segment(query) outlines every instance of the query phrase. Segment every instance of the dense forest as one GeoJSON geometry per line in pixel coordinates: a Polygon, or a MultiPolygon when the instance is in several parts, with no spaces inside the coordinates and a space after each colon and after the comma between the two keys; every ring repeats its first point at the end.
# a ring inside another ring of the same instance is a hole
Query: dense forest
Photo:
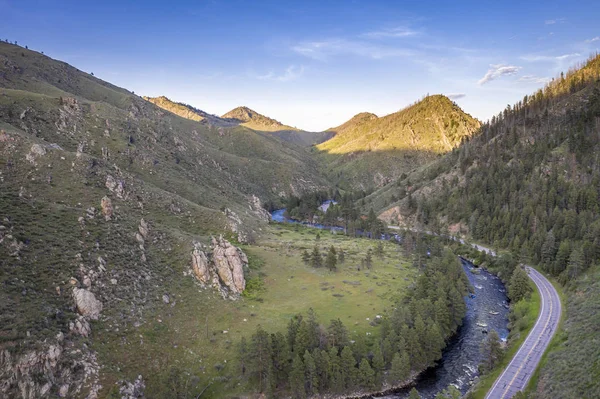
{"type": "Polygon", "coordinates": [[[600,57],[594,57],[581,69],[572,71],[530,97],[526,97],[512,108],[508,108],[483,127],[479,137],[455,151],[454,156],[463,174],[465,184],[457,184],[461,176],[456,176],[435,195],[422,199],[418,219],[426,223],[431,219],[430,215],[447,215],[449,221],[465,223],[473,238],[510,250],[524,263],[537,264],[563,282],[576,278],[588,267],[600,260],[600,154],[599,150],[600,126],[600,57]]]}
{"type": "Polygon", "coordinates": [[[430,366],[440,359],[446,340],[454,334],[461,323],[466,311],[464,297],[470,288],[460,263],[451,251],[442,249],[440,245],[423,245],[423,240],[412,247],[423,252],[420,257],[416,252],[414,257],[422,271],[416,282],[406,294],[397,300],[390,314],[379,316],[371,323],[379,326],[377,333],[353,336],[340,319],[332,320],[327,324],[321,324],[312,309],[305,315],[297,315],[290,320],[286,332],[268,332],[260,327],[249,339],[243,338],[239,346],[240,372],[257,391],[273,396],[289,393],[301,398],[319,393],[347,393],[359,391],[377,391],[384,387],[397,386],[410,380],[412,376],[430,366]],[[431,259],[424,255],[430,247],[431,259]]]}

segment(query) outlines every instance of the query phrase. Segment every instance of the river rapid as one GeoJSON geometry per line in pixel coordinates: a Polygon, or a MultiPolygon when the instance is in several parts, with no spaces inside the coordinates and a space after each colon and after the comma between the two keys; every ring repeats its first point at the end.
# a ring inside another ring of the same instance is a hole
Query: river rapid
{"type": "MultiPolygon", "coordinates": [[[[467,312],[462,325],[454,336],[449,342],[438,365],[423,372],[415,382],[415,387],[424,399],[433,399],[437,393],[451,385],[455,386],[462,394],[466,393],[473,383],[478,375],[478,366],[482,360],[480,349],[481,343],[487,336],[485,332],[496,330],[501,339],[506,340],[508,333],[508,309],[506,291],[504,286],[500,279],[485,270],[478,268],[468,261],[461,259],[462,265],[473,289],[473,294],[465,297],[467,312]]],[[[282,209],[271,212],[273,221],[284,223],[299,223],[283,216],[286,209],[282,209]]],[[[402,389],[384,398],[407,398],[411,388],[402,389]]],[[[302,224],[321,229],[331,229],[331,227],[315,224],[302,224]]]]}

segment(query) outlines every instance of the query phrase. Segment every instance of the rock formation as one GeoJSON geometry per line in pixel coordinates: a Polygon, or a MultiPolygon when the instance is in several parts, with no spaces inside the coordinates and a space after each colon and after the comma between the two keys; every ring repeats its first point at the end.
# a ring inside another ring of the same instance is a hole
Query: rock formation
{"type": "Polygon", "coordinates": [[[102,310],[102,303],[95,298],[94,294],[86,289],[82,289],[74,287],[73,290],[73,296],[77,310],[82,316],[86,316],[93,320],[97,320],[102,310]]]}
{"type": "Polygon", "coordinates": [[[102,198],[101,203],[101,209],[106,221],[112,220],[111,219],[113,214],[113,210],[112,201],[106,196],[102,198]]]}
{"type": "Polygon", "coordinates": [[[206,285],[210,284],[219,291],[224,298],[237,299],[245,288],[245,282],[244,271],[247,267],[248,263],[247,255],[239,248],[235,247],[221,236],[218,239],[212,238],[212,253],[207,254],[199,243],[195,243],[192,253],[192,269],[196,277],[201,283],[206,285]]]}

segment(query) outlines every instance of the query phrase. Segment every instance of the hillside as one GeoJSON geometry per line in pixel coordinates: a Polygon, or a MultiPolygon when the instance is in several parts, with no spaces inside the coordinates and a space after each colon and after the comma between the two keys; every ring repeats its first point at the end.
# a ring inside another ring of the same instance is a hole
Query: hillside
{"type": "Polygon", "coordinates": [[[204,121],[207,123],[218,126],[232,126],[237,124],[223,119],[215,115],[210,114],[187,104],[175,102],[164,96],[156,97],[149,97],[143,96],[144,99],[162,108],[184,118],[199,122],[204,121]]]}
{"type": "Polygon", "coordinates": [[[228,112],[222,116],[223,119],[227,119],[255,130],[266,131],[270,132],[284,130],[299,130],[293,127],[285,125],[276,120],[263,115],[245,106],[240,106],[228,112]]]}
{"type": "Polygon", "coordinates": [[[381,186],[418,166],[422,165],[451,150],[475,133],[479,127],[479,122],[464,112],[454,103],[446,97],[441,95],[426,96],[420,101],[400,111],[380,118],[370,113],[360,113],[339,127],[328,129],[336,135],[331,139],[317,146],[322,159],[328,167],[331,178],[340,182],[346,180],[354,187],[365,188],[381,186]]]}
{"type": "Polygon", "coordinates": [[[511,251],[514,257],[522,262],[538,266],[565,286],[567,292],[565,329],[541,369],[537,385],[531,389],[535,398],[553,398],[590,397],[589,393],[599,391],[597,372],[593,330],[595,321],[592,309],[599,307],[599,299],[592,288],[600,260],[600,168],[598,160],[600,150],[600,56],[596,55],[585,64],[573,69],[544,88],[505,110],[482,127],[480,134],[439,160],[373,193],[367,201],[380,211],[380,217],[389,223],[416,225],[429,230],[459,234],[511,251]]]}
{"type": "Polygon", "coordinates": [[[239,270],[249,271],[247,257],[223,240],[210,240],[222,234],[232,243],[254,241],[267,226],[268,217],[260,202],[277,201],[280,196],[328,187],[306,152],[286,145],[269,135],[240,126],[219,127],[182,118],[164,110],[126,90],[36,52],[1,41],[0,45],[0,277],[4,289],[0,290],[0,397],[11,397],[78,396],[92,395],[102,389],[104,398],[120,379],[135,380],[141,369],[145,377],[157,376],[149,385],[169,387],[166,381],[174,357],[188,363],[209,362],[208,376],[213,376],[211,348],[227,346],[226,340],[202,341],[193,348],[203,354],[188,361],[189,350],[173,341],[181,338],[190,343],[199,325],[180,331],[184,319],[199,323],[193,315],[214,314],[213,327],[227,328],[213,309],[220,308],[229,317],[236,311],[232,301],[224,301],[219,294],[236,297],[244,286],[239,270]],[[217,278],[213,268],[223,264],[223,253],[227,253],[225,266],[233,268],[235,284],[225,275],[217,278]]]}

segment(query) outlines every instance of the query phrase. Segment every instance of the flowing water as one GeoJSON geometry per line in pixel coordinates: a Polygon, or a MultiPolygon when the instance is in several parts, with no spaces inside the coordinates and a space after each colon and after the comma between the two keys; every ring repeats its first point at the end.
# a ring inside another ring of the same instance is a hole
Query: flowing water
{"type": "MultiPolygon", "coordinates": [[[[475,267],[470,262],[461,259],[466,274],[473,288],[474,294],[466,296],[467,313],[459,330],[448,344],[438,365],[425,371],[417,380],[415,386],[423,399],[432,399],[436,394],[450,385],[454,385],[464,394],[470,387],[478,373],[477,369],[482,360],[480,349],[481,343],[487,336],[485,332],[495,330],[503,341],[508,337],[508,308],[505,288],[500,279],[484,270],[475,267]]],[[[300,223],[284,217],[285,209],[272,211],[272,219],[277,222],[300,223]]],[[[409,389],[403,389],[391,395],[385,398],[407,398],[409,389]]],[[[331,229],[331,227],[315,224],[302,223],[316,228],[331,229]]]]}
{"type": "MultiPolygon", "coordinates": [[[[463,267],[474,289],[474,299],[470,296],[466,297],[467,311],[463,324],[455,336],[448,344],[439,365],[424,372],[417,381],[415,386],[423,398],[429,399],[434,397],[437,393],[450,385],[454,385],[464,394],[469,388],[474,379],[478,375],[477,368],[482,359],[480,348],[481,343],[486,337],[482,330],[496,330],[503,341],[507,338],[508,310],[505,306],[507,299],[504,287],[500,279],[484,270],[476,268],[469,262],[463,260],[463,267]],[[475,274],[470,271],[473,269],[480,274],[475,274]]],[[[388,398],[408,398],[408,390],[402,390],[395,394],[388,396],[388,398]]]]}

